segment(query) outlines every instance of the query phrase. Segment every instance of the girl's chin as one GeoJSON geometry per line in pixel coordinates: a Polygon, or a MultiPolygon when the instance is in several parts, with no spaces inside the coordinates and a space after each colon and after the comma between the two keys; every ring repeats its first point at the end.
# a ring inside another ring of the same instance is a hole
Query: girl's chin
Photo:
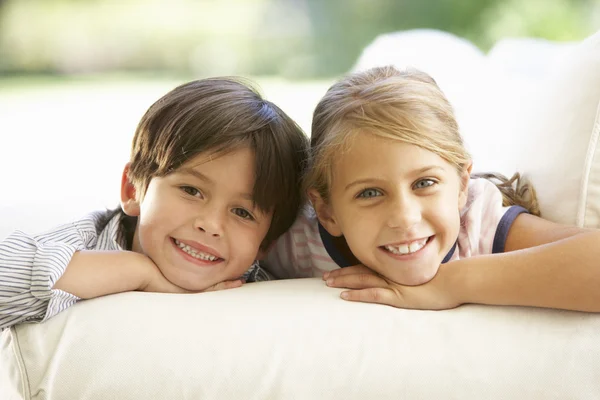
{"type": "Polygon", "coordinates": [[[425,284],[432,280],[436,275],[439,268],[432,273],[425,275],[416,275],[408,276],[405,274],[400,275],[392,274],[387,275],[383,274],[386,278],[391,280],[396,283],[405,286],[417,286],[425,284]]]}

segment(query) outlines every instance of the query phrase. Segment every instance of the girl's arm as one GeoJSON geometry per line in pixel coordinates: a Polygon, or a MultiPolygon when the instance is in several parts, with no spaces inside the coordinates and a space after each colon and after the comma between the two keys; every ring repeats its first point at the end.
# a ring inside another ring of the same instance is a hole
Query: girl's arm
{"type": "Polygon", "coordinates": [[[520,214],[510,228],[505,247],[505,253],[479,256],[458,260],[441,266],[436,276],[429,283],[412,287],[399,285],[373,273],[365,267],[359,266],[333,271],[325,277],[329,286],[357,289],[342,293],[346,300],[380,303],[405,308],[430,309],[447,309],[466,303],[474,303],[496,305],[514,305],[544,307],[594,312],[600,312],[600,231],[562,226],[528,214],[520,214]]]}
{"type": "Polygon", "coordinates": [[[600,312],[600,231],[559,225],[528,214],[521,214],[514,222],[509,231],[505,247],[505,253],[468,258],[448,264],[448,274],[458,276],[454,293],[459,303],[471,303],[534,306],[596,312],[600,312]]]}

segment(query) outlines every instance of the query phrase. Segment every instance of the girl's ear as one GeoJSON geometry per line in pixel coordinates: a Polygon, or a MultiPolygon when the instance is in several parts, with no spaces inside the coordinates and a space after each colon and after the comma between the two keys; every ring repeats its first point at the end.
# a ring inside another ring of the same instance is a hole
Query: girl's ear
{"type": "Polygon", "coordinates": [[[135,186],[129,179],[128,175],[130,167],[130,163],[127,163],[124,168],[122,176],[121,187],[121,207],[123,211],[126,215],[133,216],[140,216],[140,205],[138,200],[135,186]]]}
{"type": "Polygon", "coordinates": [[[332,212],[331,207],[320,195],[317,190],[313,189],[309,189],[308,194],[310,200],[316,213],[320,223],[332,236],[339,237],[343,235],[341,230],[332,212]]]}
{"type": "Polygon", "coordinates": [[[472,162],[469,162],[468,166],[464,169],[460,176],[460,181],[459,204],[459,210],[463,208],[466,204],[468,196],[468,188],[471,174],[473,165],[472,162]]]}

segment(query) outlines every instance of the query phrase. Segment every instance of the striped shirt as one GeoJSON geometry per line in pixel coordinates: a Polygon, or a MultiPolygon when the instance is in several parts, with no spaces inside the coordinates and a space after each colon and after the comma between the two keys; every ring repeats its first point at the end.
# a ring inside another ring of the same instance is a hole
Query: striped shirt
{"type": "MultiPolygon", "coordinates": [[[[324,272],[352,265],[333,244],[333,238],[319,223],[314,209],[307,204],[290,230],[277,240],[261,264],[278,279],[313,277],[321,277],[324,272]]],[[[468,200],[461,213],[459,234],[455,244],[445,257],[442,263],[478,255],[503,252],[509,229],[517,216],[527,210],[520,206],[502,207],[502,193],[493,183],[485,179],[472,179],[469,184],[468,200]]]]}
{"type": "MultiPolygon", "coordinates": [[[[52,288],[64,272],[74,253],[81,250],[127,250],[125,235],[121,233],[123,229],[120,212],[111,218],[99,232],[97,227],[102,220],[106,220],[113,211],[93,212],[80,220],[60,226],[47,232],[32,236],[19,231],[13,233],[0,243],[0,330],[18,323],[31,322],[43,322],[71,306],[81,299],[67,292],[52,288]]],[[[255,263],[243,276],[247,282],[270,280],[270,276],[255,263]]]]}

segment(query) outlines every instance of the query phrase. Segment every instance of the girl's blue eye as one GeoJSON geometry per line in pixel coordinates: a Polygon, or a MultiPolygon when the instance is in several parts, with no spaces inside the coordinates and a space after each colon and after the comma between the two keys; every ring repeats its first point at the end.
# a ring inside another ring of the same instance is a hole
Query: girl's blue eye
{"type": "Polygon", "coordinates": [[[382,195],[382,192],[377,189],[370,188],[362,191],[357,195],[357,198],[372,198],[377,197],[382,195]]]}
{"type": "Polygon", "coordinates": [[[253,220],[254,220],[254,217],[246,210],[242,208],[235,208],[234,210],[233,208],[233,213],[238,216],[244,219],[253,220]]]}
{"type": "Polygon", "coordinates": [[[414,188],[417,189],[423,189],[432,186],[436,183],[434,180],[430,179],[423,179],[418,181],[414,184],[414,188]]]}
{"type": "Polygon", "coordinates": [[[181,189],[182,190],[186,193],[192,196],[201,198],[203,197],[201,192],[197,189],[193,187],[189,186],[182,186],[181,189]]]}

